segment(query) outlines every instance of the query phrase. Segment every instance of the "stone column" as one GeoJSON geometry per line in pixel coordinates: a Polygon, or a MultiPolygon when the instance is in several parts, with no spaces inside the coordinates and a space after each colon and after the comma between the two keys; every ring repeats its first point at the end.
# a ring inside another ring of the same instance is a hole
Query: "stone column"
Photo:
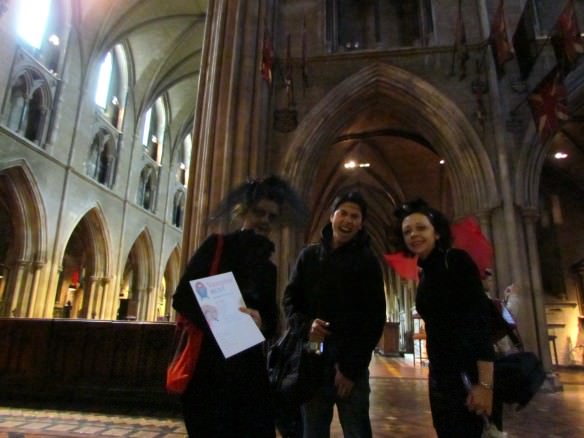
{"type": "Polygon", "coordinates": [[[37,312],[35,311],[36,303],[36,298],[38,294],[40,271],[44,267],[46,263],[42,261],[36,261],[32,263],[33,269],[31,287],[27,294],[29,296],[27,310],[27,317],[35,317],[37,312]]]}
{"type": "Polygon", "coordinates": [[[84,294],[82,315],[81,316],[87,319],[93,319],[95,312],[95,303],[96,285],[99,281],[99,277],[93,276],[88,276],[83,284],[84,288],[84,294]]]}
{"type": "Polygon", "coordinates": [[[105,277],[100,277],[96,287],[95,295],[93,298],[94,306],[94,310],[97,319],[107,319],[106,310],[106,305],[105,301],[107,286],[111,278],[105,277]]]}
{"type": "Polygon", "coordinates": [[[210,0],[203,47],[197,106],[194,123],[192,157],[190,169],[191,182],[188,188],[182,250],[182,266],[209,232],[206,220],[209,213],[229,190],[250,176],[261,176],[265,174],[269,160],[267,147],[263,143],[264,137],[268,89],[260,74],[261,48],[266,11],[271,5],[272,1],[261,2],[245,0],[210,0]]]}
{"type": "Polygon", "coordinates": [[[26,268],[28,267],[30,262],[23,260],[18,260],[14,265],[14,271],[10,278],[10,284],[7,285],[7,289],[12,291],[12,295],[9,310],[9,315],[20,317],[26,316],[22,304],[23,297],[22,296],[22,292],[26,284],[26,268]]]}
{"type": "MultiPolygon", "coordinates": [[[[538,354],[548,375],[546,386],[554,390],[560,390],[562,386],[557,376],[553,372],[553,368],[549,344],[549,339],[545,306],[544,292],[541,279],[539,252],[537,246],[536,223],[540,213],[534,208],[524,208],[522,214],[524,221],[525,236],[527,248],[529,273],[531,286],[525,293],[531,292],[531,303],[533,307],[535,327],[530,328],[530,332],[535,332],[537,340],[537,351],[533,350],[538,354]]],[[[529,305],[525,301],[524,306],[529,305]]]]}
{"type": "Polygon", "coordinates": [[[537,245],[537,237],[535,227],[539,214],[537,210],[524,208],[522,214],[524,220],[525,236],[527,248],[529,274],[531,286],[530,290],[531,294],[531,299],[533,303],[535,322],[536,327],[534,327],[537,336],[538,346],[538,352],[546,370],[551,370],[552,365],[548,340],[547,323],[545,312],[544,294],[540,272],[540,263],[537,245]]]}

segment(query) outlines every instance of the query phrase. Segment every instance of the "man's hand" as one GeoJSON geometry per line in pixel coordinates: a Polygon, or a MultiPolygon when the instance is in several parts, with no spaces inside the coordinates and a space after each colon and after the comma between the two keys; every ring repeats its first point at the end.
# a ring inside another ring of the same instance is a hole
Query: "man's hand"
{"type": "Polygon", "coordinates": [[[314,342],[323,342],[326,336],[329,336],[331,333],[329,329],[330,323],[326,321],[317,318],[313,320],[310,330],[309,335],[309,341],[314,342]]]}
{"type": "Polygon", "coordinates": [[[354,382],[350,380],[341,373],[337,364],[336,367],[335,382],[335,386],[337,389],[337,393],[339,397],[343,399],[348,398],[351,392],[354,385],[354,382]]]}

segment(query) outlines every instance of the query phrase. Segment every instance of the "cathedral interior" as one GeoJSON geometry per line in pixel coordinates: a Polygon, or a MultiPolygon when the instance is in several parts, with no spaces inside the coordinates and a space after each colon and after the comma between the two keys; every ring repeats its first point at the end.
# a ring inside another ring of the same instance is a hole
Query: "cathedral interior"
{"type": "MultiPolygon", "coordinates": [[[[0,387],[17,393],[42,380],[52,392],[51,382],[80,382],[123,386],[130,375],[134,385],[139,377],[155,386],[174,316],[170,302],[186,259],[215,227],[206,222],[210,211],[229,190],[248,178],[277,174],[287,179],[307,201],[311,218],[304,229],[286,228],[273,233],[281,294],[300,247],[318,239],[334,197],[340,190],[359,189],[370,204],[365,225],[384,273],[387,321],[394,324],[398,352],[413,352],[415,281],[403,278],[384,262],[383,255],[394,251],[392,211],[406,200],[421,197],[456,221],[473,216],[492,246],[493,296],[503,299],[508,285],[514,285],[515,315],[525,347],[537,353],[548,372],[556,365],[584,366],[584,65],[581,39],[572,63],[560,62],[557,47],[551,43],[566,2],[554,0],[401,0],[187,0],[0,0],[0,52],[4,61],[0,69],[0,351],[0,372],[0,387]],[[493,41],[497,25],[501,26],[510,46],[509,59],[496,58],[493,41]],[[561,66],[561,102],[539,87],[561,66]],[[99,354],[86,352],[96,345],[111,363],[106,371],[99,354]],[[537,92],[545,111],[537,113],[533,97],[537,92]]],[[[576,26],[584,30],[584,0],[568,1],[573,6],[576,26]]]]}

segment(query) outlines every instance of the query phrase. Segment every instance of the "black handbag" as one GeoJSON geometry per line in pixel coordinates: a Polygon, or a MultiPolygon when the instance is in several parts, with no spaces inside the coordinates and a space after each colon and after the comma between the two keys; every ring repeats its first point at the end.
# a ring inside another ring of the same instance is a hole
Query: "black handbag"
{"type": "Polygon", "coordinates": [[[324,367],[322,356],[308,351],[304,348],[304,337],[300,331],[288,328],[275,344],[270,348],[267,359],[268,373],[271,385],[276,395],[281,401],[291,405],[299,405],[311,399],[323,381],[324,367]]]}
{"type": "Polygon", "coordinates": [[[526,405],[538,391],[545,379],[546,375],[541,362],[535,354],[531,352],[517,352],[496,359],[494,363],[494,395],[500,400],[506,403],[513,404],[518,404],[517,409],[520,409],[526,405]]]}

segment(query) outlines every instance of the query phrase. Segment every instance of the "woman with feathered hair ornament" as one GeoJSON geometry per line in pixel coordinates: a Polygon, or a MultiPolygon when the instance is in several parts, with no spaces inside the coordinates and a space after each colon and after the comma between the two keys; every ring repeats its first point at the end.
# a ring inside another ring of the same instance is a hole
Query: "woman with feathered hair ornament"
{"type": "Polygon", "coordinates": [[[213,336],[203,313],[194,296],[189,281],[208,276],[218,242],[222,240],[223,247],[220,258],[218,273],[233,272],[246,306],[239,310],[250,315],[267,339],[273,338],[277,333],[279,310],[276,296],[277,272],[276,267],[270,259],[275,246],[268,236],[275,225],[301,225],[307,216],[307,211],[304,203],[286,181],[277,176],[270,176],[264,179],[250,179],[231,191],[209,217],[212,222],[240,220],[241,226],[239,230],[220,236],[214,233],[205,240],[192,257],[173,297],[173,306],[180,315],[187,319],[203,332],[203,339],[196,368],[188,387],[181,397],[185,424],[190,437],[224,437],[275,438],[275,427],[263,345],[259,344],[225,360],[213,336]]]}

